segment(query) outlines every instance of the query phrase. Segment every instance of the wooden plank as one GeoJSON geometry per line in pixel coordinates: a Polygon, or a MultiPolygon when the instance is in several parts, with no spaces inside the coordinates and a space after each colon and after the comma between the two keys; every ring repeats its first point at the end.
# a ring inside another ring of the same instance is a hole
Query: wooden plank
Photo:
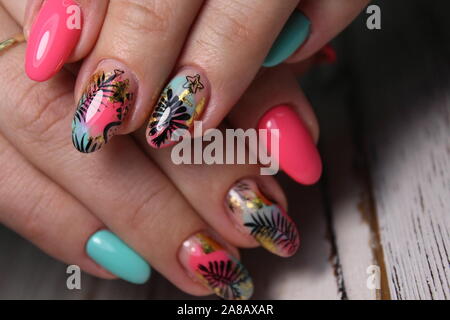
{"type": "Polygon", "coordinates": [[[449,27],[448,19],[436,21],[433,14],[450,11],[450,4],[446,1],[403,1],[378,1],[384,13],[383,20],[383,30],[374,32],[364,29],[362,19],[359,27],[355,26],[347,35],[347,45],[355,49],[348,51],[348,66],[352,65],[353,90],[359,93],[356,104],[362,111],[367,138],[366,143],[369,158],[377,213],[392,299],[450,299],[450,262],[448,253],[450,249],[450,104],[449,89],[450,85],[449,48],[447,38],[441,37],[449,27]]]}
{"type": "Polygon", "coordinates": [[[342,65],[339,63],[333,66],[326,66],[313,70],[303,83],[306,92],[318,116],[321,130],[320,148],[324,163],[324,175],[322,179],[322,189],[324,196],[324,203],[328,204],[330,231],[330,235],[335,246],[335,252],[333,257],[341,295],[342,299],[359,299],[370,300],[381,298],[381,294],[389,290],[386,285],[380,290],[367,288],[367,267],[374,265],[384,269],[383,261],[378,252],[380,244],[376,235],[377,231],[374,214],[371,210],[371,200],[370,191],[366,179],[367,175],[363,160],[364,156],[359,149],[355,136],[359,128],[354,124],[357,120],[351,113],[350,106],[352,91],[349,85],[349,80],[345,72],[340,72],[342,65]]]}

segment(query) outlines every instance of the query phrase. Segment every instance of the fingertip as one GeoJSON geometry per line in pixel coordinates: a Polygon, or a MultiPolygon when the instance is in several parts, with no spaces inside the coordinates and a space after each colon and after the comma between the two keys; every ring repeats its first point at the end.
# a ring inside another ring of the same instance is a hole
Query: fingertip
{"type": "Polygon", "coordinates": [[[286,202],[285,198],[277,192],[272,184],[270,187],[267,180],[265,185],[256,177],[240,179],[229,191],[227,197],[227,205],[230,217],[235,223],[236,227],[243,233],[253,237],[263,248],[276,255],[283,257],[290,257],[297,251],[299,244],[299,234],[294,222],[287,213],[284,206],[279,203],[277,199],[286,202]]]}
{"type": "Polygon", "coordinates": [[[113,280],[118,279],[118,277],[114,275],[93,261],[88,257],[86,255],[83,260],[83,270],[88,273],[99,278],[107,280],[113,280]]]}
{"type": "MultiPolygon", "coordinates": [[[[81,10],[77,3],[72,0],[55,0],[45,2],[39,9],[39,11],[33,22],[30,30],[26,52],[26,56],[25,69],[27,74],[32,80],[39,81],[45,81],[49,79],[59,72],[68,59],[78,42],[80,37],[82,26],[82,19],[81,10]]],[[[34,9],[30,8],[30,16],[34,15],[34,9]]]]}
{"type": "Polygon", "coordinates": [[[277,159],[281,169],[297,182],[306,185],[311,185],[315,183],[319,180],[322,173],[322,164],[321,157],[307,126],[301,117],[295,112],[291,106],[285,105],[279,105],[269,110],[259,121],[258,128],[267,130],[267,135],[265,143],[268,149],[277,159]]]}
{"type": "Polygon", "coordinates": [[[104,22],[108,5],[108,1],[101,1],[79,0],[79,4],[82,9],[83,21],[83,27],[81,31],[80,39],[67,60],[68,63],[77,62],[87,57],[93,49],[97,41],[104,22]]]}

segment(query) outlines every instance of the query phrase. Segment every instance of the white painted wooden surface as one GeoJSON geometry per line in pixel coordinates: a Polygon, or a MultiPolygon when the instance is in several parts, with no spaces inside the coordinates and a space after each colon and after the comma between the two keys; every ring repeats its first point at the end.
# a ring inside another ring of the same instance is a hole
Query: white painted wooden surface
{"type": "MultiPolygon", "coordinates": [[[[334,263],[337,274],[341,298],[356,299],[375,299],[380,296],[380,291],[368,289],[366,283],[368,276],[366,272],[367,268],[372,265],[379,265],[375,252],[378,242],[371,227],[371,221],[374,217],[370,207],[370,192],[366,180],[366,174],[363,167],[357,165],[361,159],[361,155],[354,140],[355,131],[348,104],[349,96],[348,84],[344,81],[335,82],[335,77],[329,78],[328,82],[323,81],[326,77],[319,72],[318,76],[326,87],[327,94],[323,95],[323,88],[316,86],[306,88],[315,107],[318,111],[321,128],[321,140],[320,144],[325,168],[324,176],[322,180],[323,200],[328,206],[328,220],[332,242],[335,247],[334,263]]],[[[312,79],[313,85],[318,80],[312,79]]]]}
{"type": "Polygon", "coordinates": [[[450,240],[450,107],[449,20],[443,18],[442,13],[450,10],[449,1],[411,1],[405,11],[405,1],[383,1],[383,11],[398,13],[394,15],[384,15],[383,30],[373,36],[368,32],[355,31],[348,34],[347,42],[358,43],[358,50],[353,50],[348,62],[353,65],[354,90],[359,91],[362,98],[355,107],[364,109],[361,120],[365,130],[365,147],[369,161],[380,232],[391,296],[395,299],[450,299],[450,262],[449,258],[450,240]]]}
{"type": "MultiPolygon", "coordinates": [[[[450,96],[450,27],[444,12],[450,12],[450,4],[446,0],[424,1],[397,0],[393,1],[374,1],[382,6],[384,30],[371,32],[364,29],[364,21],[360,19],[337,41],[341,63],[333,67],[324,67],[312,73],[304,83],[306,90],[318,113],[322,129],[320,146],[326,169],[322,183],[312,188],[299,187],[284,177],[280,178],[290,200],[290,211],[301,229],[302,245],[300,252],[293,259],[278,259],[260,249],[244,251],[243,258],[255,281],[256,289],[255,298],[270,299],[449,299],[450,203],[450,96]],[[381,290],[368,290],[366,268],[371,265],[381,266],[381,290]]],[[[0,298],[125,299],[161,299],[192,298],[182,293],[155,273],[148,285],[136,286],[120,281],[105,281],[83,276],[81,291],[70,291],[65,288],[65,266],[49,258],[11,232],[0,228],[0,298]]]]}

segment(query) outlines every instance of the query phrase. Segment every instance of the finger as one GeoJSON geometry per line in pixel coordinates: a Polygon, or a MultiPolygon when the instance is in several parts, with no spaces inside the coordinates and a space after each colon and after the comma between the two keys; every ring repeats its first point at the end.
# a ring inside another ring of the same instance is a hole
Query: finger
{"type": "Polygon", "coordinates": [[[77,61],[85,57],[91,50],[100,31],[109,0],[96,1],[82,0],[30,0],[26,1],[1,0],[3,5],[19,24],[23,25],[24,34],[28,40],[28,44],[25,70],[31,79],[37,81],[46,81],[55,75],[63,66],[67,62],[77,61]]]}
{"type": "Polygon", "coordinates": [[[191,129],[194,120],[203,120],[203,125],[205,129],[217,127],[251,82],[260,68],[274,40],[291,13],[298,4],[298,0],[287,0],[283,1],[275,0],[266,1],[260,0],[206,1],[190,33],[182,54],[175,68],[177,72],[162,93],[159,102],[155,105],[148,124],[147,137],[148,143],[153,147],[157,148],[166,147],[172,144],[171,137],[173,131],[178,128],[191,129]]]}
{"type": "Polygon", "coordinates": [[[84,245],[91,234],[103,226],[92,214],[75,199],[34,168],[0,135],[0,163],[2,163],[2,170],[0,170],[0,222],[15,231],[50,255],[68,264],[76,264],[83,270],[93,275],[103,278],[110,279],[115,278],[96,264],[87,256],[84,250],[84,245]]]}
{"type": "MultiPolygon", "coordinates": [[[[147,146],[142,136],[137,133],[136,137],[146,151],[169,177],[202,217],[210,225],[228,242],[239,247],[256,247],[258,243],[272,253],[285,257],[292,256],[296,251],[299,245],[299,237],[295,224],[286,212],[287,205],[284,193],[272,177],[260,176],[260,166],[251,164],[239,165],[222,164],[226,155],[205,159],[206,163],[192,165],[191,158],[184,155],[199,152],[204,155],[203,150],[207,150],[206,144],[202,150],[197,149],[190,139],[186,139],[172,149],[156,150],[147,146]],[[183,160],[178,156],[183,153],[183,160]]],[[[242,143],[234,147],[227,145],[225,150],[235,149],[246,150],[245,140],[237,139],[237,143],[242,143]]],[[[224,131],[215,130],[215,135],[225,135],[224,131]]],[[[219,148],[225,147],[220,144],[219,148]]],[[[206,134],[205,139],[210,135],[206,134]]]]}
{"type": "MultiPolygon", "coordinates": [[[[281,189],[272,177],[262,176],[258,165],[242,164],[238,166],[222,164],[230,159],[235,160],[234,155],[230,156],[231,149],[235,154],[237,149],[244,148],[246,140],[249,145],[256,144],[256,135],[249,130],[246,137],[234,131],[237,140],[225,138],[225,131],[210,130],[203,138],[218,144],[219,150],[214,149],[215,156],[210,155],[212,143],[203,145],[196,140],[186,139],[171,149],[156,150],[152,148],[145,149],[169,177],[174,181],[178,188],[191,203],[198,213],[228,241],[238,246],[253,246],[257,242],[270,251],[281,256],[292,256],[298,247],[298,234],[295,225],[286,213],[286,200],[281,189]],[[195,165],[191,165],[193,153],[196,160],[195,165]]],[[[310,107],[299,93],[297,80],[286,66],[261,73],[235,108],[236,116],[241,121],[235,122],[237,128],[253,129],[257,127],[257,120],[272,106],[288,101],[297,106],[308,124],[312,136],[318,137],[318,127],[315,117],[310,107]],[[278,92],[273,97],[271,92],[278,92]],[[255,118],[255,122],[248,121],[255,118]]],[[[137,132],[136,136],[144,148],[146,148],[142,138],[137,132]]],[[[244,159],[251,161],[248,153],[244,159]]],[[[233,121],[234,111],[230,117],[233,121]]]]}
{"type": "Polygon", "coordinates": [[[235,127],[246,129],[255,128],[268,130],[268,135],[262,141],[280,165],[281,169],[297,182],[307,185],[316,183],[321,176],[322,164],[319,153],[315,145],[318,139],[319,131],[317,120],[309,103],[299,87],[295,77],[284,65],[279,67],[269,70],[261,77],[256,80],[249,89],[253,94],[244,96],[230,114],[228,118],[231,124],[235,127]],[[266,77],[272,80],[266,82],[266,77]],[[271,147],[270,141],[274,141],[271,147]]]}
{"type": "Polygon", "coordinates": [[[16,68],[24,54],[22,45],[7,51],[8,59],[0,59],[0,67],[9,76],[0,78],[0,87],[4,89],[2,109],[12,116],[8,119],[0,118],[0,130],[27,159],[80,201],[114,233],[102,232],[91,237],[87,244],[88,254],[106,269],[116,268],[117,261],[122,262],[120,273],[124,279],[131,281],[130,275],[143,279],[142,274],[136,275],[136,257],[141,256],[170,281],[186,292],[199,295],[213,292],[225,298],[244,299],[252,295],[252,282],[248,272],[239,261],[237,250],[211,235],[208,227],[166,177],[142,152],[128,136],[115,140],[108,149],[89,157],[77,152],[68,143],[63,133],[70,120],[68,113],[72,100],[71,89],[73,81],[69,74],[61,72],[56,80],[48,83],[29,83],[16,68]],[[124,254],[125,243],[134,250],[132,255],[128,250],[124,254]],[[104,253],[106,248],[112,248],[106,258],[104,253]],[[193,282],[192,277],[199,280],[200,284],[193,282]]]}
{"type": "Polygon", "coordinates": [[[107,0],[100,1],[78,0],[46,0],[45,2],[30,0],[29,4],[30,8],[26,17],[24,29],[26,34],[29,29],[26,62],[26,71],[29,77],[36,81],[46,81],[57,73],[66,62],[71,62],[79,60],[85,57],[91,50],[96,40],[102,25],[105,14],[108,4],[107,0]],[[36,7],[40,8],[36,15],[36,7]]]}
{"type": "Polygon", "coordinates": [[[333,64],[337,61],[337,56],[336,52],[331,44],[328,44],[325,46],[315,54],[311,57],[289,65],[289,70],[298,77],[305,75],[309,70],[316,66],[333,64]]]}
{"type": "Polygon", "coordinates": [[[108,12],[101,33],[93,51],[85,62],[78,77],[76,91],[78,103],[74,124],[75,136],[86,136],[86,141],[97,140],[96,148],[80,148],[84,152],[90,152],[95,151],[108,142],[109,138],[103,139],[102,132],[104,137],[111,137],[116,134],[124,134],[135,130],[141,126],[149,113],[149,108],[155,103],[154,99],[171,71],[180,51],[191,24],[202,4],[202,0],[180,1],[172,0],[168,1],[152,0],[112,0],[108,8],[108,12]],[[84,95],[87,91],[95,89],[97,79],[103,75],[115,78],[111,81],[125,89],[129,94],[130,99],[120,95],[111,99],[103,89],[105,95],[97,97],[93,102],[84,100],[84,95]],[[89,116],[96,113],[96,117],[89,116]]]}
{"type": "Polygon", "coordinates": [[[304,16],[308,18],[310,25],[310,32],[307,38],[300,48],[291,53],[293,54],[285,61],[288,63],[294,63],[306,59],[311,56],[323,47],[330,41],[338,35],[341,31],[347,27],[369,2],[369,0],[302,0],[299,5],[298,9],[304,16]]]}
{"type": "MultiPolygon", "coordinates": [[[[2,221],[21,234],[29,238],[40,247],[51,254],[67,262],[77,260],[79,265],[87,271],[105,278],[112,278],[111,274],[106,271],[87,258],[84,248],[86,242],[93,232],[105,226],[78,201],[36,170],[21,156],[8,144],[1,134],[1,141],[5,143],[3,156],[7,155],[7,160],[3,161],[5,169],[2,173],[5,181],[12,178],[17,179],[23,172],[25,179],[30,178],[29,183],[24,182],[26,187],[22,190],[10,186],[20,187],[19,180],[12,184],[2,183],[4,193],[3,204],[6,212],[17,212],[12,220],[10,215],[5,215],[2,221]],[[20,196],[34,201],[9,201],[6,199],[15,199],[20,196]],[[29,192],[31,189],[33,192],[24,196],[24,192],[29,192]],[[46,203],[45,210],[39,205],[46,203]]],[[[4,77],[0,78],[3,83],[11,83],[9,77],[16,79],[20,85],[13,86],[18,91],[11,91],[13,96],[19,94],[15,98],[21,101],[32,88],[38,90],[38,86],[26,80],[18,67],[24,54],[24,49],[22,45],[4,52],[2,61],[4,70],[10,68],[11,72],[6,72],[4,77]],[[20,49],[21,55],[17,54],[20,49]]],[[[0,9],[0,36],[4,37],[9,34],[17,33],[19,28],[1,6],[0,9]]],[[[48,85],[47,89],[54,94],[52,97],[63,95],[67,91],[60,83],[60,87],[48,85]]],[[[37,97],[36,101],[32,99],[25,103],[35,103],[44,102],[37,97]]],[[[44,94],[44,100],[48,102],[54,99],[44,94]]],[[[122,275],[113,268],[110,271],[118,276],[122,275]]],[[[58,113],[52,113],[54,118],[58,118],[58,113]]],[[[33,115],[40,118],[39,111],[33,115]]],[[[5,109],[3,104],[3,100],[1,109],[5,109]]],[[[17,115],[15,109],[12,114],[17,115]]],[[[13,141],[15,136],[10,137],[13,141]]]]}

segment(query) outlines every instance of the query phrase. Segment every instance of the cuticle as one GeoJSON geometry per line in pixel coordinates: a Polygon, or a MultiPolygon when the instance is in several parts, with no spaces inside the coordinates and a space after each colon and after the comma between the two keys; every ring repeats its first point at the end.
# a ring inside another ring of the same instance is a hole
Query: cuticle
{"type": "MultiPolygon", "coordinates": [[[[100,68],[102,67],[100,66],[106,62],[110,62],[108,61],[115,62],[119,65],[123,66],[127,73],[131,74],[135,83],[136,83],[136,86],[139,87],[139,78],[133,70],[129,67],[127,63],[124,62],[119,59],[113,58],[103,58],[97,63],[97,67],[94,72],[94,73],[99,70],[102,69],[106,71],[104,68],[100,68]]],[[[116,63],[113,63],[110,65],[114,65],[116,63]]]]}

